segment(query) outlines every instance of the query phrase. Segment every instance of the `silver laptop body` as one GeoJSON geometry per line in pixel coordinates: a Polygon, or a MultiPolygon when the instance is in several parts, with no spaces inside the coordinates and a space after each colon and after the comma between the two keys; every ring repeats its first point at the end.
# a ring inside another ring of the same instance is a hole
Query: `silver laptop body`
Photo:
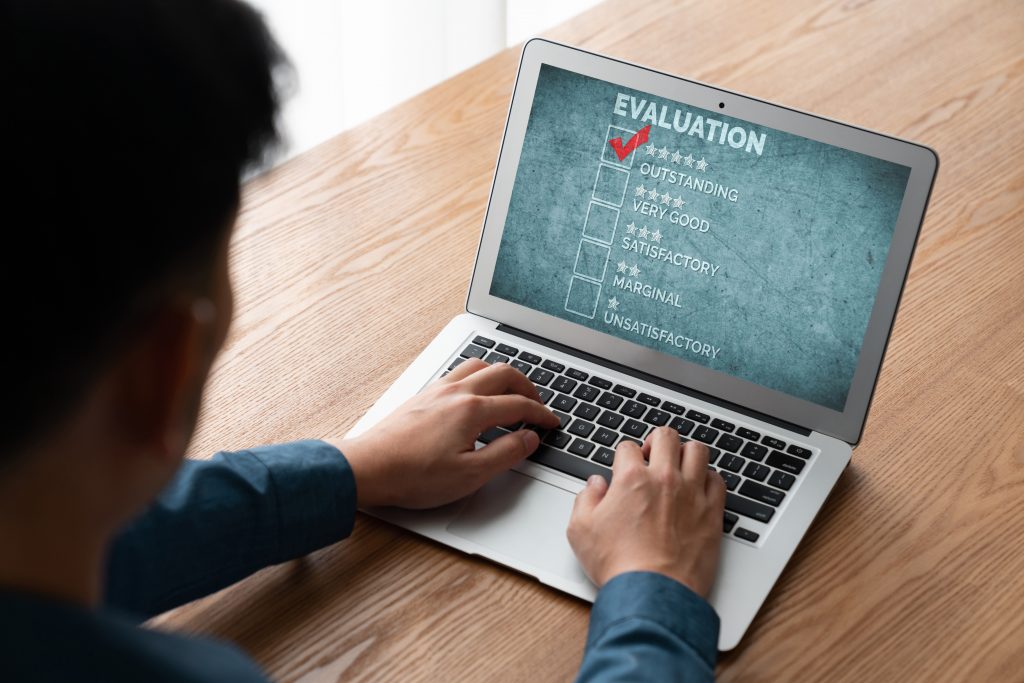
{"type": "Polygon", "coordinates": [[[524,49],[464,314],[452,319],[350,432],[354,436],[370,428],[466,356],[513,363],[537,382],[547,404],[563,416],[563,429],[547,435],[537,454],[465,500],[429,512],[371,508],[368,513],[447,545],[507,566],[590,602],[597,594],[573,556],[564,534],[574,499],[590,472],[609,476],[608,455],[622,438],[640,439],[659,423],[708,444],[730,489],[720,567],[710,601],[721,618],[720,650],[735,648],[849,461],[861,434],[938,163],[932,149],[548,41],[531,40],[524,49]]]}

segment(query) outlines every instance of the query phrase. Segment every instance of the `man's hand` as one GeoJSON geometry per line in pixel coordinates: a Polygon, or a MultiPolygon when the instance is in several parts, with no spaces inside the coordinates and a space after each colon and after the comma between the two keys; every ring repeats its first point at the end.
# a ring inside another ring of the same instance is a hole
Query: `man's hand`
{"type": "Polygon", "coordinates": [[[345,455],[355,475],[358,503],[362,506],[390,505],[411,508],[431,508],[451,502],[474,492],[495,475],[512,467],[534,451],[540,442],[536,432],[524,429],[502,436],[479,450],[474,450],[475,438],[490,427],[524,422],[546,428],[558,427],[559,419],[542,405],[535,386],[525,375],[505,364],[488,365],[481,360],[469,359],[400,407],[376,427],[360,437],[335,444],[345,455]]]}
{"type": "Polygon", "coordinates": [[[702,444],[691,440],[681,447],[678,432],[663,426],[652,432],[642,448],[631,442],[624,442],[617,447],[610,487],[601,476],[591,477],[585,489],[578,494],[568,529],[568,539],[584,569],[593,582],[600,587],[616,575],[632,571],[652,571],[674,578],[705,598],[709,592],[716,574],[723,521],[725,486],[721,476],[708,470],[708,449],[702,444]]]}

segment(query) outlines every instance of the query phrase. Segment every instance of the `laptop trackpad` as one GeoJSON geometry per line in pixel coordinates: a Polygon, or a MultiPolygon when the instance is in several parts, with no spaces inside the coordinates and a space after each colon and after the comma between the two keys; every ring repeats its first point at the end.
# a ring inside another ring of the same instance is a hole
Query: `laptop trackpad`
{"type": "Polygon", "coordinates": [[[455,520],[448,525],[447,531],[497,553],[492,559],[528,573],[531,566],[559,576],[570,581],[580,583],[588,581],[572,552],[565,534],[575,497],[572,493],[515,472],[506,472],[493,480],[472,496],[455,520]]]}

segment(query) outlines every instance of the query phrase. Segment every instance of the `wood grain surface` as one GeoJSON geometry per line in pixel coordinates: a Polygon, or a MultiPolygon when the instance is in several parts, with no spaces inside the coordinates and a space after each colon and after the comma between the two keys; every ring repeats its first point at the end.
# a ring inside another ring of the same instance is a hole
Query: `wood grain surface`
{"type": "MultiPolygon", "coordinates": [[[[930,145],[940,153],[942,164],[864,437],[846,474],[739,647],[720,658],[719,677],[728,681],[1024,681],[1024,207],[1024,3],[1009,1],[673,2],[607,2],[548,33],[554,39],[930,145]]],[[[233,330],[211,380],[192,456],[303,437],[341,436],[452,316],[462,310],[518,60],[516,47],[287,162],[249,184],[232,254],[238,304],[233,330]]],[[[571,680],[582,654],[589,606],[499,567],[467,557],[362,516],[352,538],[302,560],[265,570],[227,590],[157,618],[155,625],[230,639],[250,653],[273,677],[285,681],[386,680],[396,681],[571,680]]]]}

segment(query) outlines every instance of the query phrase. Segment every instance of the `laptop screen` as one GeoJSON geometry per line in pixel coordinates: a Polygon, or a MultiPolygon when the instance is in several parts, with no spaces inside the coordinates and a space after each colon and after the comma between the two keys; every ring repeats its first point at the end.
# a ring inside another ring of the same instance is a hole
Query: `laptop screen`
{"type": "Polygon", "coordinates": [[[901,165],[546,65],[541,66],[491,285],[492,295],[840,412],[845,406],[911,170],[901,165]]]}

